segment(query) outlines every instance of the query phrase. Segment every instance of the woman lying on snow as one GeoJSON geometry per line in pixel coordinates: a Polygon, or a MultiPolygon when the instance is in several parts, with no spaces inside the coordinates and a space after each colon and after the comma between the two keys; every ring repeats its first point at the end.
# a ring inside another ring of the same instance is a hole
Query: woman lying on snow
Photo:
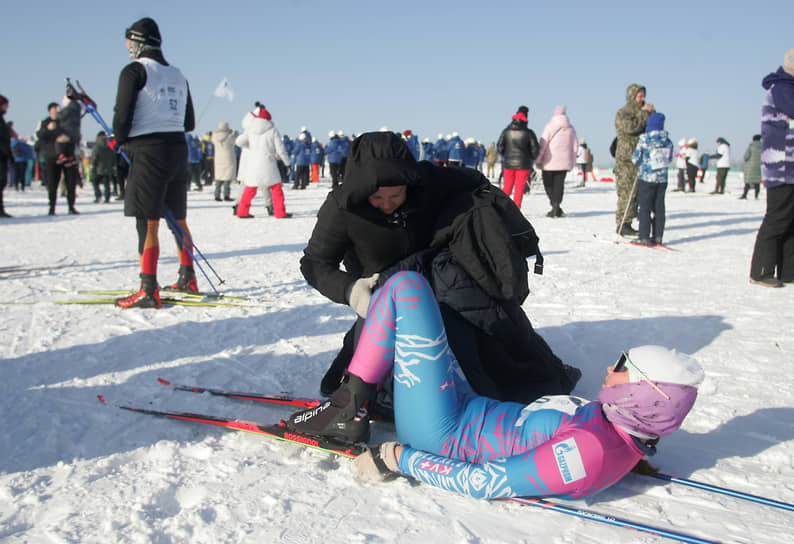
{"type": "Polygon", "coordinates": [[[579,499],[616,483],[646,455],[654,455],[656,439],[676,431],[694,403],[704,373],[694,358],[657,346],[641,346],[623,354],[614,368],[609,368],[597,402],[566,396],[546,396],[528,405],[495,400],[474,394],[461,374],[447,340],[437,303],[425,278],[413,271],[397,272],[372,297],[365,326],[342,387],[322,406],[293,414],[285,425],[304,433],[364,441],[370,437],[366,406],[390,369],[394,367],[394,412],[398,442],[389,442],[356,458],[356,467],[361,476],[372,477],[397,472],[435,486],[479,498],[560,495],[579,499]]]}

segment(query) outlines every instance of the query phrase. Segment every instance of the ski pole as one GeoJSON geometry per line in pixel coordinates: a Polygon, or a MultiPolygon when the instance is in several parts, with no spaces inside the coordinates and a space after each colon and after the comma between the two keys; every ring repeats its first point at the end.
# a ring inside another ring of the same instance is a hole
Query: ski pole
{"type": "Polygon", "coordinates": [[[632,199],[639,177],[639,170],[633,183],[632,188],[629,194],[628,199],[621,222],[616,229],[616,233],[619,234],[623,226],[630,207],[631,207],[632,199]]]}
{"type": "MultiPolygon", "coordinates": [[[[217,289],[206,273],[200,262],[196,259],[190,246],[192,245],[195,250],[199,253],[201,253],[198,249],[192,242],[192,237],[188,237],[185,232],[175,219],[168,208],[164,207],[163,210],[165,219],[173,230],[175,234],[181,242],[181,247],[186,248],[190,254],[193,261],[198,267],[202,274],[210,285],[216,295],[220,295],[217,289]],[[187,240],[190,240],[191,244],[187,244],[187,240]]],[[[216,275],[220,278],[211,266],[206,258],[201,254],[201,256],[216,275]]],[[[220,284],[225,282],[221,279],[220,284]]]]}
{"type": "MultiPolygon", "coordinates": [[[[219,285],[225,283],[225,281],[217,272],[212,266],[208,260],[199,249],[198,247],[193,247],[202,259],[203,259],[219,281],[219,285]]],[[[170,210],[164,209],[167,221],[169,217],[176,225],[182,235],[185,236],[185,234],[181,227],[176,221],[171,214],[170,210]]]]}
{"type": "Polygon", "coordinates": [[[642,532],[683,542],[694,544],[720,544],[716,541],[703,539],[682,533],[656,528],[645,524],[633,522],[626,520],[574,507],[559,504],[542,499],[523,497],[512,497],[505,500],[528,506],[534,506],[591,520],[607,524],[636,530],[642,532]]]}
{"type": "Polygon", "coordinates": [[[661,473],[649,474],[649,476],[662,480],[685,485],[692,487],[742,499],[791,511],[794,511],[794,505],[787,503],[755,495],[692,480],[661,473]]]}

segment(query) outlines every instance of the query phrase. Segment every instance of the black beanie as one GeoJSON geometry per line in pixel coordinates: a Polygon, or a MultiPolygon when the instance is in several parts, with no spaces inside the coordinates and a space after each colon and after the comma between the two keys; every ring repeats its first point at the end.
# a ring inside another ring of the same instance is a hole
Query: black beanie
{"type": "Polygon", "coordinates": [[[522,113],[526,116],[528,116],[528,114],[529,110],[527,106],[523,105],[520,105],[518,109],[518,113],[522,113]]]}
{"type": "Polygon", "coordinates": [[[132,24],[125,32],[125,37],[130,40],[140,42],[146,45],[156,46],[160,46],[162,41],[159,29],[155,21],[151,18],[145,17],[132,24]]]}

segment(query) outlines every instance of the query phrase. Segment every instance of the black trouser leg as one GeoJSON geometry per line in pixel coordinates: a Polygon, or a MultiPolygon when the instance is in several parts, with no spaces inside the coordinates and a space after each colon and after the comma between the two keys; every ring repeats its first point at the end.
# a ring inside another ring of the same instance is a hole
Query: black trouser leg
{"type": "Polygon", "coordinates": [[[74,210],[74,206],[76,198],[76,187],[79,177],[79,172],[77,166],[75,166],[64,168],[64,179],[66,186],[67,202],[70,210],[74,210]]]}
{"type": "Polygon", "coordinates": [[[789,282],[794,276],[794,185],[787,184],[767,189],[767,207],[765,215],[758,232],[752,257],[750,274],[751,278],[758,280],[769,277],[787,277],[789,282]]]}
{"type": "Polygon", "coordinates": [[[13,173],[14,171],[14,179],[16,190],[25,191],[25,186],[27,166],[27,162],[14,162],[13,173]]]}
{"type": "Polygon", "coordinates": [[[45,166],[47,174],[46,176],[48,196],[50,211],[52,214],[54,212],[57,200],[57,191],[62,171],[62,167],[58,164],[54,158],[46,160],[45,166]]]}

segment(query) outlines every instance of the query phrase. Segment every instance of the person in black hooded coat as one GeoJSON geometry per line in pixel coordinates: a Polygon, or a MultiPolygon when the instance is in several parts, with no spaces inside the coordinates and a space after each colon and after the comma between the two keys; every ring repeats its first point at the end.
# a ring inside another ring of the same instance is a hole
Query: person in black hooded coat
{"type": "Polygon", "coordinates": [[[440,217],[448,216],[450,203],[459,203],[463,195],[492,187],[487,179],[474,169],[438,167],[426,161],[417,162],[400,136],[390,132],[363,133],[351,146],[342,186],[332,189],[319,211],[318,219],[300,262],[302,272],[308,283],[332,301],[353,306],[361,318],[346,334],[343,346],[321,382],[321,391],[328,396],[338,388],[354,350],[369,300],[367,293],[398,269],[418,270],[428,277],[437,293],[442,292],[447,302],[442,308],[452,349],[457,354],[462,369],[475,391],[502,400],[532,400],[545,394],[569,393],[574,384],[565,371],[564,366],[547,345],[533,330],[517,301],[498,305],[469,278],[449,252],[433,243],[440,217]],[[506,339],[521,337],[519,352],[523,349],[524,364],[505,354],[512,348],[499,345],[506,339]],[[402,194],[404,200],[396,207],[383,206],[371,199],[378,193],[402,194]],[[521,383],[534,374],[541,375],[542,384],[526,388],[521,383]],[[509,308],[493,313],[494,306],[509,308]],[[458,310],[467,306],[468,314],[458,310]]]}

